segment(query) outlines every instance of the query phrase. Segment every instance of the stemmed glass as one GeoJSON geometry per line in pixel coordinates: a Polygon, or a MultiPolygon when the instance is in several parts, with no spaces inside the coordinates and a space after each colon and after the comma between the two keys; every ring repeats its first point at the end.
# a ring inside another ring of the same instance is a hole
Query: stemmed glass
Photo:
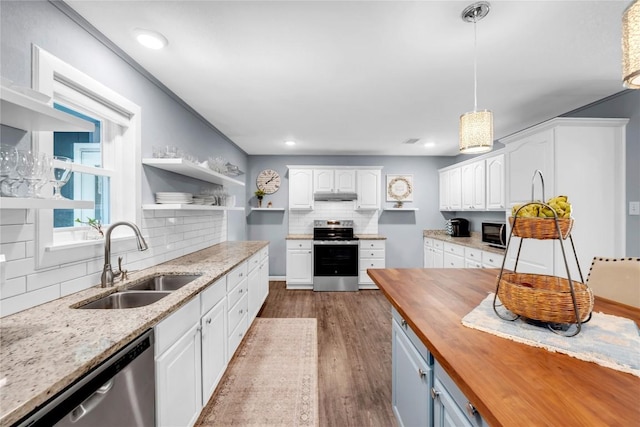
{"type": "Polygon", "coordinates": [[[66,199],[60,192],[62,187],[69,181],[72,170],[72,159],[61,156],[54,156],[51,163],[50,181],[54,187],[53,199],[66,199]]]}
{"type": "Polygon", "coordinates": [[[20,151],[18,158],[18,163],[16,169],[17,173],[23,180],[27,182],[27,188],[25,197],[30,198],[38,198],[38,185],[42,179],[44,172],[49,161],[48,155],[44,153],[40,153],[29,151],[20,151]]]}
{"type": "Polygon", "coordinates": [[[18,160],[18,152],[16,148],[5,144],[0,144],[0,195],[5,196],[11,196],[11,192],[9,178],[15,171],[18,160]]]}

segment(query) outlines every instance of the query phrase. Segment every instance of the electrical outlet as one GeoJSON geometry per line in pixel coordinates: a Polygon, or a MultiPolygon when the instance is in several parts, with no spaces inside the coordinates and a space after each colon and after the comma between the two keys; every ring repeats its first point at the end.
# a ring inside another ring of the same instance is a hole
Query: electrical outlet
{"type": "Polygon", "coordinates": [[[629,215],[640,215],[640,202],[636,201],[632,201],[634,202],[629,202],[629,215]]]}

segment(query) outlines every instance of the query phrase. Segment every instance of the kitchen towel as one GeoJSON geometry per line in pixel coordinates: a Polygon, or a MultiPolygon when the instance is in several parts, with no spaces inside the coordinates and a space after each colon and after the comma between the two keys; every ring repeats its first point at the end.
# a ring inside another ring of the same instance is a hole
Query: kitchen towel
{"type": "Polygon", "coordinates": [[[521,343],[568,355],[582,360],[596,363],[600,365],[640,377],[640,337],[637,325],[632,320],[602,313],[594,312],[590,321],[582,324],[582,328],[579,334],[573,337],[565,337],[558,335],[544,327],[536,326],[519,319],[512,321],[500,319],[493,310],[493,302],[494,294],[491,293],[473,310],[462,319],[462,324],[467,327],[479,330],[521,343]]]}

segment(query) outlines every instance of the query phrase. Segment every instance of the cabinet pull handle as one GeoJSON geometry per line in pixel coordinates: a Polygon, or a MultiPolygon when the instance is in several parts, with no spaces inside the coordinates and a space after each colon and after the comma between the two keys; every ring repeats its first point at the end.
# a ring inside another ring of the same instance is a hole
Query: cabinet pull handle
{"type": "Polygon", "coordinates": [[[407,323],[406,320],[402,319],[401,322],[401,324],[403,327],[407,327],[407,323]]]}
{"type": "Polygon", "coordinates": [[[240,272],[239,277],[242,277],[243,275],[243,273],[241,273],[240,272]]]}
{"type": "Polygon", "coordinates": [[[212,320],[212,318],[208,318],[206,322],[207,324],[211,324],[212,320]]]}
{"type": "Polygon", "coordinates": [[[477,409],[474,406],[474,405],[469,402],[467,402],[467,404],[465,406],[466,411],[469,417],[475,417],[478,413],[477,409]]]}
{"type": "Polygon", "coordinates": [[[242,293],[243,291],[243,290],[241,287],[239,290],[239,293],[242,293]]]}
{"type": "Polygon", "coordinates": [[[421,378],[426,377],[426,372],[424,371],[420,368],[418,369],[418,373],[421,378]]]}
{"type": "Polygon", "coordinates": [[[243,313],[243,309],[240,309],[239,312],[239,314],[242,314],[243,313]]]}
{"type": "Polygon", "coordinates": [[[440,392],[436,390],[432,386],[430,393],[433,400],[437,399],[440,395],[440,392]]]}

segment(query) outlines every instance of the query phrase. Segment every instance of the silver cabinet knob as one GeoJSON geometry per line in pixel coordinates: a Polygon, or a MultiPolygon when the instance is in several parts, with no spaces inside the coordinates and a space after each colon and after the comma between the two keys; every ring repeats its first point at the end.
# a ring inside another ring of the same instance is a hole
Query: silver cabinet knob
{"type": "Polygon", "coordinates": [[[467,404],[465,406],[466,411],[469,417],[473,418],[474,416],[478,414],[478,412],[476,408],[469,402],[467,402],[467,404]]]}
{"type": "Polygon", "coordinates": [[[208,318],[206,322],[207,324],[211,324],[212,320],[212,318],[208,318]]]}
{"type": "Polygon", "coordinates": [[[242,314],[243,313],[243,309],[240,309],[239,312],[239,314],[242,314]]]}
{"type": "Polygon", "coordinates": [[[436,389],[432,387],[430,393],[433,400],[437,399],[440,395],[440,392],[435,390],[436,389]]]}
{"type": "Polygon", "coordinates": [[[424,371],[420,368],[419,367],[418,372],[419,375],[422,379],[422,377],[426,377],[426,372],[424,371]]]}
{"type": "Polygon", "coordinates": [[[243,293],[243,289],[241,287],[239,290],[239,293],[243,293]]]}
{"type": "Polygon", "coordinates": [[[407,323],[406,320],[402,319],[401,322],[401,324],[403,327],[407,327],[407,323]]]}

